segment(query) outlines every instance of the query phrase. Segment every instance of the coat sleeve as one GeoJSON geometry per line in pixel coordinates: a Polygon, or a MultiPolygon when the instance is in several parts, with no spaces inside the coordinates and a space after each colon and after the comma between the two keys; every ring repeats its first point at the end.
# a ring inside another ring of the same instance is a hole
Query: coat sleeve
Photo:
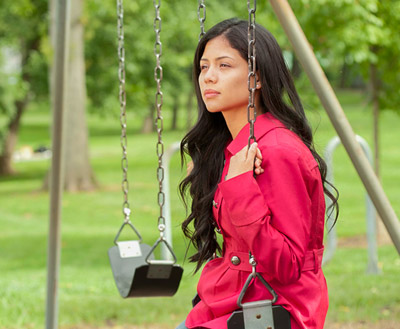
{"type": "Polygon", "coordinates": [[[311,168],[299,151],[290,146],[276,145],[262,151],[264,173],[254,178],[252,172],[248,172],[223,182],[219,185],[231,221],[240,237],[254,256],[259,266],[258,270],[269,280],[275,279],[285,284],[296,281],[300,275],[309,241],[312,219],[310,191],[311,180],[315,180],[315,173],[311,172],[318,169],[315,162],[314,168],[311,168]]]}

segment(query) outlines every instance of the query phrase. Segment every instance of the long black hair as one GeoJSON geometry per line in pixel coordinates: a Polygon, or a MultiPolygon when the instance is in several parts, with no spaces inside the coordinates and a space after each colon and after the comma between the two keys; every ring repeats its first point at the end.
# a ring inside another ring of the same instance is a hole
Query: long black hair
{"type": "MultiPolygon", "coordinates": [[[[198,103],[198,120],[192,129],[186,134],[181,143],[181,152],[182,164],[185,159],[185,154],[189,155],[193,162],[193,168],[189,175],[180,183],[180,193],[187,207],[188,190],[192,200],[190,214],[182,224],[183,233],[191,240],[198,252],[190,257],[190,261],[197,262],[196,272],[205,261],[212,257],[214,253],[221,251],[216,238],[214,221],[212,211],[212,200],[222,173],[224,162],[224,150],[231,136],[221,112],[213,113],[208,112],[202,98],[198,80],[200,73],[200,60],[208,42],[218,36],[224,36],[231,46],[239,52],[247,62],[248,50],[247,34],[248,25],[247,21],[232,18],[221,22],[214,26],[203,36],[198,45],[195,54],[193,68],[193,80],[198,103]],[[189,227],[193,220],[193,230],[189,227]]],[[[310,150],[312,154],[318,163],[325,193],[332,201],[332,205],[336,210],[336,217],[338,213],[337,196],[333,195],[325,186],[327,168],[325,162],[314,149],[312,131],[309,125],[289,71],[284,60],[281,49],[272,34],[263,27],[257,24],[256,31],[256,65],[258,77],[261,83],[260,105],[257,112],[269,112],[278,119],[289,129],[296,133],[310,150]]]]}

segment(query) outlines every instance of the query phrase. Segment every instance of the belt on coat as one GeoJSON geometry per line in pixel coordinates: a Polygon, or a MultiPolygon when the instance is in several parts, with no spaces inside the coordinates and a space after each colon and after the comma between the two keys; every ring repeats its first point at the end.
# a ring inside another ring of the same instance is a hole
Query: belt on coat
{"type": "MultiPolygon", "coordinates": [[[[224,257],[225,258],[224,262],[229,262],[229,267],[237,270],[251,272],[253,267],[249,263],[249,252],[231,251],[227,252],[224,257]],[[239,258],[239,262],[233,265],[232,259],[235,257],[239,258]]],[[[305,253],[304,263],[301,272],[309,271],[313,271],[317,273],[321,267],[322,263],[323,254],[324,248],[319,249],[309,250],[305,253]]],[[[268,272],[261,263],[258,263],[256,267],[257,272],[268,272]]]]}

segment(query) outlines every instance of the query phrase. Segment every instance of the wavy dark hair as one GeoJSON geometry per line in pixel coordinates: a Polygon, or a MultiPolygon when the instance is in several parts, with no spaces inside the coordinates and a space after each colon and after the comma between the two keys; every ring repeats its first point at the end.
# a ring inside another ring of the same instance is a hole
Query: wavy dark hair
{"type": "MultiPolygon", "coordinates": [[[[215,226],[212,211],[212,200],[222,173],[224,162],[224,149],[231,138],[231,136],[224,119],[222,113],[209,113],[203,101],[198,80],[200,73],[200,60],[208,42],[218,36],[224,36],[233,48],[237,50],[247,62],[248,44],[247,37],[248,22],[234,18],[220,22],[209,30],[200,40],[195,53],[193,69],[193,80],[198,102],[198,120],[192,129],[186,134],[181,143],[181,159],[184,164],[186,153],[193,160],[193,170],[180,182],[179,191],[188,209],[188,191],[191,198],[191,212],[182,224],[183,231],[197,249],[196,253],[189,258],[191,262],[197,262],[196,271],[200,269],[201,265],[221,249],[216,239],[215,226]],[[189,229],[192,222],[194,230],[189,229]]],[[[296,133],[310,150],[318,163],[325,193],[332,201],[332,206],[336,211],[336,219],[338,214],[337,191],[332,185],[330,191],[326,186],[327,165],[314,149],[312,131],[305,115],[304,110],[279,46],[272,34],[263,27],[257,24],[256,29],[256,67],[261,86],[260,104],[257,112],[269,112],[278,119],[289,129],[296,133]],[[333,187],[336,195],[331,192],[333,187]]]]}

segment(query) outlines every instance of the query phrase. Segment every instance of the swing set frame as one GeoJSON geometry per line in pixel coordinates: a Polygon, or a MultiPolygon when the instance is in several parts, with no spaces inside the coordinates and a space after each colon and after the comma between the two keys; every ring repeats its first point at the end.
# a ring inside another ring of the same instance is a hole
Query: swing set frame
{"type": "MultiPolygon", "coordinates": [[[[299,24],[287,0],[268,0],[294,49],[296,55],[309,78],[316,92],[347,152],[391,238],[397,251],[400,255],[400,223],[374,171],[356,139],[356,136],[337,98],[299,24]]],[[[56,39],[54,57],[55,79],[55,85],[52,91],[53,102],[52,147],[53,153],[51,167],[51,174],[49,224],[46,313],[46,329],[53,329],[58,328],[58,288],[60,261],[61,221],[61,204],[63,192],[62,185],[63,180],[64,134],[64,120],[66,109],[65,102],[67,74],[67,52],[69,48],[70,0],[55,0],[56,14],[56,39]]]]}

